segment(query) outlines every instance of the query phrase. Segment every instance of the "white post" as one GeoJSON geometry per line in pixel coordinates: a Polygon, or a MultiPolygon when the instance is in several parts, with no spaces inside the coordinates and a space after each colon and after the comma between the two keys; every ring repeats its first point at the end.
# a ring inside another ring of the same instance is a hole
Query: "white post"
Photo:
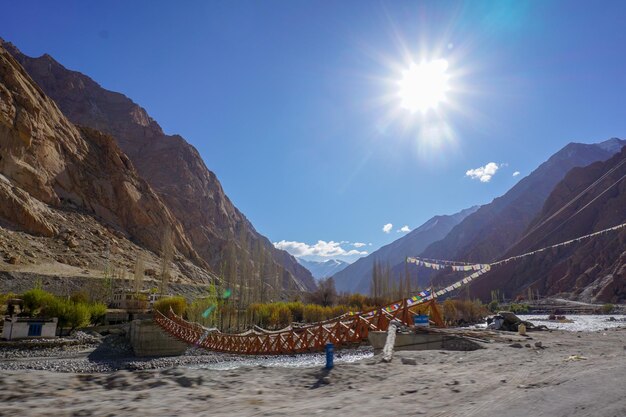
{"type": "Polygon", "coordinates": [[[397,327],[396,323],[393,321],[389,323],[386,341],[383,350],[382,362],[391,362],[394,350],[397,327]]]}

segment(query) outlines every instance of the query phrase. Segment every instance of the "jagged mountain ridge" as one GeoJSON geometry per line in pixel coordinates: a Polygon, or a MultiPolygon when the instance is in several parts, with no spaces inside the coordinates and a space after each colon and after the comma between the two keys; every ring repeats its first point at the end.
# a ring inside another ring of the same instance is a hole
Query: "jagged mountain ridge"
{"type": "Polygon", "coordinates": [[[430,258],[460,260],[472,262],[485,262],[494,260],[510,249],[526,228],[540,211],[549,194],[560,180],[573,168],[585,166],[597,161],[607,160],[619,151],[620,147],[626,144],[624,140],[614,138],[597,144],[570,143],[553,155],[530,174],[521,180],[506,193],[487,204],[455,226],[445,238],[428,246],[421,255],[430,258]]]}
{"type": "MultiPolygon", "coordinates": [[[[626,298],[626,229],[621,229],[567,246],[540,253],[496,268],[472,285],[471,294],[489,300],[491,289],[497,289],[508,297],[525,296],[529,288],[542,296],[559,295],[588,302],[601,302],[622,303],[626,298]]],[[[572,169],[554,189],[546,201],[540,213],[524,233],[529,235],[506,253],[505,257],[519,254],[565,241],[626,222],[626,146],[621,152],[607,161],[594,163],[585,167],[572,169]],[[595,181],[607,173],[607,177],[585,193],[568,207],[557,213],[567,203],[571,201],[595,181]]]]}
{"type": "Polygon", "coordinates": [[[324,261],[311,261],[298,258],[297,259],[299,263],[310,271],[315,279],[319,280],[325,278],[332,277],[333,275],[347,267],[350,264],[342,260],[332,259],[324,261]]]}
{"type": "Polygon", "coordinates": [[[171,224],[178,249],[191,260],[201,261],[184,234],[180,225],[144,180],[138,175],[133,166],[111,137],[89,128],[78,128],[69,122],[56,106],[32,80],[15,59],[0,44],[0,124],[0,172],[2,176],[3,202],[1,212],[5,220],[30,232],[50,237],[60,232],[46,222],[47,206],[58,207],[69,206],[81,208],[129,233],[137,240],[153,251],[159,251],[160,231],[165,224],[171,224]]]}
{"type": "Polygon", "coordinates": [[[100,269],[105,251],[111,253],[111,266],[128,270],[140,251],[154,263],[154,253],[159,253],[163,228],[169,225],[177,250],[173,276],[178,280],[185,277],[206,283],[214,278],[207,272],[208,266],[194,250],[180,225],[150,186],[141,178],[128,158],[119,148],[112,137],[89,128],[75,126],[62,114],[55,103],[39,88],[13,56],[0,45],[0,202],[0,263],[2,270],[36,272],[51,275],[61,273],[76,276],[93,276],[94,270],[100,269]]]}
{"type": "Polygon", "coordinates": [[[435,216],[417,228],[400,238],[365,257],[359,259],[349,266],[334,275],[335,285],[339,291],[368,293],[373,270],[374,262],[389,266],[398,273],[398,269],[403,269],[402,265],[407,256],[416,256],[430,244],[446,236],[453,227],[478,209],[478,205],[451,215],[435,216]]]}
{"type": "Polygon", "coordinates": [[[108,91],[83,74],[67,69],[47,54],[37,58],[27,57],[11,44],[7,43],[7,48],[39,85],[57,104],[70,121],[108,133],[115,138],[120,147],[128,156],[140,175],[147,181],[181,225],[184,233],[202,259],[216,272],[220,272],[225,259],[255,261],[282,271],[280,280],[284,288],[314,289],[316,284],[311,274],[286,252],[275,248],[268,239],[257,232],[249,221],[233,204],[224,192],[215,174],[208,169],[196,149],[178,135],[166,135],[156,121],[151,118],[144,109],[122,94],[108,91]]]}

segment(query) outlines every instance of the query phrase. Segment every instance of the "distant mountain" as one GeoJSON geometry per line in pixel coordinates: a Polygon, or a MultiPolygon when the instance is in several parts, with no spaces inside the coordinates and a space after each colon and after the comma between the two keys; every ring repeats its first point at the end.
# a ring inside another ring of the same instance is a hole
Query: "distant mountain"
{"type": "Polygon", "coordinates": [[[344,261],[334,259],[321,262],[319,261],[308,261],[300,258],[296,258],[300,264],[309,270],[312,274],[314,278],[318,280],[330,277],[347,267],[350,264],[344,261]]]}
{"type": "MultiPolygon", "coordinates": [[[[496,289],[510,298],[520,295],[525,296],[530,287],[533,293],[539,292],[541,296],[558,295],[588,302],[601,302],[622,303],[626,301],[626,229],[621,229],[567,246],[547,251],[497,267],[472,284],[471,293],[488,300],[491,289],[496,289]]],[[[626,146],[621,152],[607,161],[594,163],[585,167],[572,169],[550,194],[541,210],[524,233],[524,237],[503,256],[512,256],[571,239],[626,222],[626,146]],[[580,194],[580,198],[564,209],[564,205],[574,200],[580,194]],[[587,190],[590,185],[599,179],[598,184],[587,190]]]]}
{"type": "Polygon", "coordinates": [[[480,207],[474,206],[452,215],[435,216],[417,228],[393,242],[380,248],[366,257],[361,258],[341,271],[334,275],[335,285],[339,291],[368,293],[374,261],[395,268],[404,263],[407,256],[415,256],[419,254],[430,244],[445,237],[450,231],[455,226],[468,216],[475,212],[480,207]]]}
{"type": "Polygon", "coordinates": [[[596,144],[570,143],[552,156],[529,175],[521,180],[504,195],[483,206],[456,226],[452,230],[445,238],[432,244],[425,249],[421,256],[432,258],[459,260],[474,262],[485,262],[494,260],[506,252],[521,237],[523,232],[540,212],[547,198],[554,188],[572,168],[586,166],[594,162],[608,160],[626,144],[624,140],[615,138],[596,144]]]}
{"type": "Polygon", "coordinates": [[[144,109],[122,94],[106,90],[86,75],[69,70],[47,54],[34,58],[22,54],[13,44],[0,41],[21,65],[48,97],[53,99],[60,110],[72,123],[101,131],[111,136],[137,172],[151,187],[176,221],[181,227],[180,232],[184,234],[185,240],[210,268],[217,273],[225,269],[231,276],[225,278],[235,282],[237,273],[244,274],[248,266],[257,269],[259,277],[272,277],[268,285],[276,285],[286,289],[311,290],[317,286],[308,270],[300,265],[292,255],[275,248],[267,238],[256,231],[253,226],[228,198],[215,174],[207,168],[197,150],[180,135],[166,135],[157,122],[148,115],[144,109]],[[226,263],[232,267],[225,268],[226,263]]]}

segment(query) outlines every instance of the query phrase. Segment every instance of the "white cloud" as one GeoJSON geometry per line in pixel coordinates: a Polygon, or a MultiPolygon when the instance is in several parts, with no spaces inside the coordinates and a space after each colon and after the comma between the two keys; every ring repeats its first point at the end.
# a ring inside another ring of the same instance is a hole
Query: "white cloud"
{"type": "Polygon", "coordinates": [[[401,233],[407,233],[411,231],[411,229],[407,226],[409,225],[405,225],[396,232],[401,233]]]}
{"type": "Polygon", "coordinates": [[[352,244],[354,247],[359,248],[363,247],[367,245],[368,244],[360,242],[356,242],[352,244]]]}
{"type": "Polygon", "coordinates": [[[489,182],[496,173],[501,166],[494,162],[489,162],[484,166],[472,169],[466,171],[466,175],[472,179],[478,179],[482,182],[489,182]]]}
{"type": "Polygon", "coordinates": [[[393,227],[393,224],[389,223],[388,223],[383,226],[382,231],[385,233],[390,233],[393,227]]]}
{"type": "Polygon", "coordinates": [[[515,171],[512,175],[514,177],[518,176],[519,174],[520,176],[520,172],[519,171],[515,171]]]}
{"type": "Polygon", "coordinates": [[[316,244],[311,245],[301,242],[281,240],[283,241],[273,243],[276,248],[284,250],[297,257],[311,256],[328,257],[367,255],[368,251],[348,250],[341,247],[341,242],[327,241],[319,240],[316,244]]]}

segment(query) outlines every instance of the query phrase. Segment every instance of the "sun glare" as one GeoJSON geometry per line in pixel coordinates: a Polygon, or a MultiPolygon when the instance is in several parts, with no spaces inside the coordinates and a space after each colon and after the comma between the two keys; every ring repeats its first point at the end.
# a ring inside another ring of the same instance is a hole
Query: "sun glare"
{"type": "Polygon", "coordinates": [[[448,67],[448,62],[442,58],[428,62],[423,62],[420,64],[411,64],[410,68],[402,72],[403,77],[399,84],[399,94],[402,108],[406,109],[412,112],[420,111],[425,112],[431,109],[435,109],[446,97],[446,93],[449,89],[448,82],[449,77],[446,72],[448,67]]]}

